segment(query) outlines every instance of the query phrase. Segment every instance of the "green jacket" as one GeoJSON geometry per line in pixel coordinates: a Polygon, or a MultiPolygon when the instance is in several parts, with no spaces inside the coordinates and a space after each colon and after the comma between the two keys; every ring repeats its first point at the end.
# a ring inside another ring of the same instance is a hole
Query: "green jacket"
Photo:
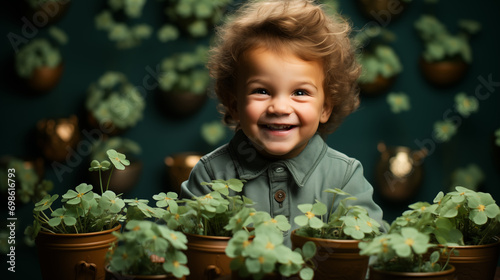
{"type": "MultiPolygon", "coordinates": [[[[186,198],[204,195],[212,191],[200,182],[209,182],[214,179],[225,179],[237,178],[246,180],[242,194],[251,199],[255,202],[255,209],[269,212],[273,216],[282,214],[288,218],[292,226],[292,230],[298,227],[293,221],[294,217],[302,214],[296,205],[307,203],[313,203],[318,200],[326,204],[329,210],[332,205],[332,194],[323,192],[327,188],[339,188],[358,198],[349,203],[365,207],[368,211],[369,215],[382,225],[382,209],[372,200],[373,188],[363,175],[363,170],[360,162],[328,147],[324,141],[319,135],[315,135],[309,142],[305,149],[295,158],[280,160],[272,160],[262,157],[240,129],[229,143],[202,157],[193,169],[188,180],[181,184],[181,197],[186,198]]],[[[286,244],[290,246],[289,231],[285,235],[286,244]]]]}

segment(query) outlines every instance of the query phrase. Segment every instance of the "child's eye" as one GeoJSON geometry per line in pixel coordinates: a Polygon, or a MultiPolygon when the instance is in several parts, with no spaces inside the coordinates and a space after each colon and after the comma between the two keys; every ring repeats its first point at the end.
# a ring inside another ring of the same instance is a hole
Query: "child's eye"
{"type": "Polygon", "coordinates": [[[294,91],[293,95],[294,94],[296,96],[306,96],[310,94],[305,90],[302,90],[301,89],[294,91]]]}
{"type": "Polygon", "coordinates": [[[266,89],[260,88],[252,90],[252,93],[262,94],[269,95],[269,93],[266,89]]]}

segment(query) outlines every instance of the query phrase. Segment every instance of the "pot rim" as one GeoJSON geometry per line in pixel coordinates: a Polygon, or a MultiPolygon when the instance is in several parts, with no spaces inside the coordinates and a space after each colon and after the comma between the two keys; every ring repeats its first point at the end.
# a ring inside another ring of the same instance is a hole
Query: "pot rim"
{"type": "Polygon", "coordinates": [[[362,240],[344,239],[335,239],[321,238],[304,236],[296,234],[296,229],[291,232],[291,236],[295,236],[299,238],[303,238],[313,240],[311,241],[326,242],[330,242],[346,243],[350,244],[362,242],[360,241],[362,240]]]}
{"type": "Polygon", "coordinates": [[[441,271],[433,272],[401,272],[389,271],[377,269],[372,266],[368,267],[372,270],[379,272],[381,272],[388,275],[395,275],[408,274],[412,276],[427,276],[432,274],[437,276],[446,274],[453,273],[457,270],[456,269],[454,265],[448,264],[449,269],[441,271]]]}
{"type": "Polygon", "coordinates": [[[106,234],[116,231],[117,231],[122,227],[121,224],[119,224],[113,228],[106,230],[93,232],[85,233],[53,233],[41,230],[38,234],[40,235],[41,234],[49,236],[56,236],[67,237],[86,236],[92,236],[106,234]]]}
{"type": "Polygon", "coordinates": [[[440,244],[439,243],[439,247],[445,247],[459,249],[472,249],[485,248],[499,246],[500,244],[500,238],[498,237],[494,237],[495,240],[496,238],[496,242],[486,244],[478,245],[463,245],[451,246],[447,246],[440,244]]]}

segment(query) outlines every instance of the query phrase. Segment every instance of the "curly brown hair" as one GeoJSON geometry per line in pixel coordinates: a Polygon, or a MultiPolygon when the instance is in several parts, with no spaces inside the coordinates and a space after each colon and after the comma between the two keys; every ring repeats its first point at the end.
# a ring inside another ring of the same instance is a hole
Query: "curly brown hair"
{"type": "Polygon", "coordinates": [[[224,122],[231,126],[237,126],[237,122],[232,118],[228,110],[235,103],[237,67],[243,53],[251,48],[264,47],[270,50],[280,52],[285,49],[289,50],[302,59],[308,61],[318,61],[322,64],[325,78],[323,84],[326,102],[333,106],[332,114],[327,122],[319,125],[317,132],[324,136],[332,132],[339,126],[346,116],[353,112],[359,105],[359,90],[356,82],[361,72],[361,68],[356,59],[356,48],[350,38],[351,26],[343,17],[336,13],[328,14],[324,11],[323,6],[307,0],[257,1],[253,0],[244,4],[230,17],[226,23],[217,28],[217,40],[215,45],[210,51],[208,66],[211,75],[215,81],[215,92],[220,103],[219,109],[224,116],[224,122]]]}

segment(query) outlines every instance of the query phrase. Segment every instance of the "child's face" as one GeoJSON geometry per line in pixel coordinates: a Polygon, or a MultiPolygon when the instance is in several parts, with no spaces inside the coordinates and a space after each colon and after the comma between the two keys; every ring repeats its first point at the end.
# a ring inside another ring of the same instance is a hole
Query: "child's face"
{"type": "Polygon", "coordinates": [[[246,52],[238,68],[237,91],[236,105],[230,109],[233,118],[239,122],[241,128],[260,152],[266,156],[282,158],[289,158],[297,156],[306,146],[308,142],[316,132],[319,124],[325,122],[329,119],[332,109],[331,105],[326,103],[323,87],[324,74],[321,64],[315,61],[304,61],[290,52],[279,54],[263,48],[255,48],[246,52]]]}

